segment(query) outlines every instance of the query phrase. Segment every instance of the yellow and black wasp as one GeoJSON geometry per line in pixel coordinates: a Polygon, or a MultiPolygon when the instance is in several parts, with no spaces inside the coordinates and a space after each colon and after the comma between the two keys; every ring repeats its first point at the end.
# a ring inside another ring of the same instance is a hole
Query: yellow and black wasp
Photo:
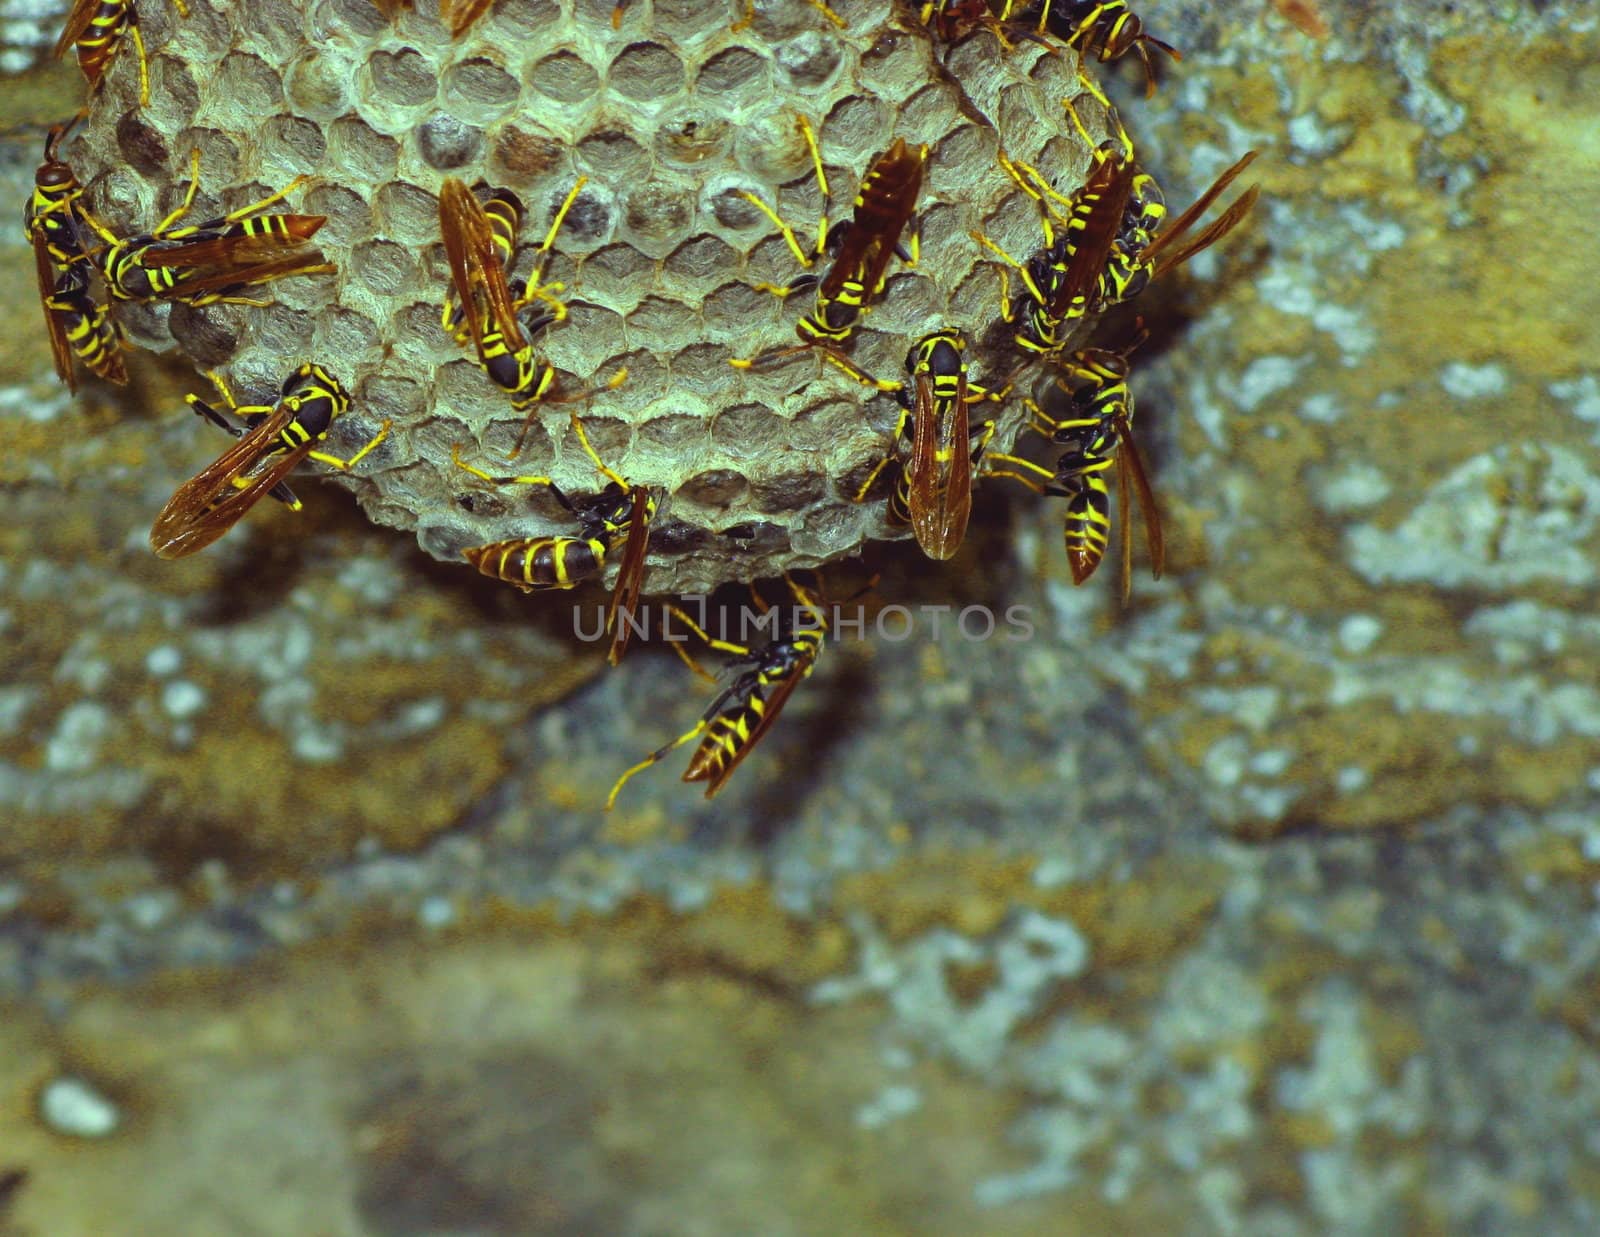
{"type": "Polygon", "coordinates": [[[1147,97],[1154,94],[1156,83],[1154,70],[1147,47],[1156,47],[1176,61],[1181,61],[1181,54],[1171,45],[1146,33],[1141,18],[1131,10],[1125,0],[1041,0],[1032,0],[1025,18],[1036,21],[1039,31],[1047,29],[1085,56],[1092,55],[1102,63],[1109,63],[1134,50],[1139,55],[1145,72],[1147,97]]]}
{"type": "Polygon", "coordinates": [[[884,468],[892,462],[899,464],[899,476],[889,501],[889,518],[898,523],[909,523],[923,552],[935,560],[949,560],[961,546],[970,514],[972,472],[994,431],[993,420],[970,424],[970,401],[990,397],[990,393],[969,381],[964,354],[967,341],[958,331],[942,330],[925,335],[909,350],[906,361],[907,380],[896,393],[902,407],[890,450],[863,482],[854,499],[862,502],[884,468]]]}
{"type": "Polygon", "coordinates": [[[1137,495],[1142,514],[1153,576],[1160,579],[1165,561],[1164,539],[1154,495],[1132,434],[1134,399],[1128,386],[1129,356],[1144,338],[1142,334],[1122,350],[1088,349],[1075,353],[1065,367],[1065,377],[1073,384],[1067,416],[1054,417],[1033,403],[1034,429],[1065,449],[1052,471],[1014,455],[990,454],[988,475],[1009,477],[1040,493],[1065,497],[1068,503],[1064,524],[1065,550],[1075,585],[1089,580],[1105,554],[1111,521],[1109,491],[1103,475],[1115,463],[1118,468],[1118,519],[1121,526],[1121,593],[1125,600],[1131,591],[1132,534],[1130,527],[1130,487],[1137,495]]]}
{"type": "Polygon", "coordinates": [[[228,410],[226,414],[192,394],[186,400],[196,413],[239,440],[177,491],[155,519],[149,543],[159,557],[170,559],[194,554],[222,537],[264,496],[269,494],[298,512],[302,503],[286,485],[286,477],[306,458],[347,472],[385,440],[391,423],[387,420],[355,455],[346,460],[319,450],[333,421],[348,410],[351,399],[342,384],[319,364],[305,363],[285,379],[276,405],[238,406],[220,375],[210,375],[228,410]]]}
{"type": "MultiPolygon", "coordinates": [[[[566,317],[566,306],[557,298],[560,284],[540,285],[539,280],[557,233],[588,180],[580,176],[559,208],[536,253],[528,281],[510,279],[509,273],[524,212],[520,200],[508,190],[497,190],[482,204],[463,181],[449,177],[439,193],[441,230],[452,276],[452,291],[446,296],[442,320],[444,330],[460,343],[472,342],[480,365],[492,382],[510,396],[513,409],[528,414],[511,456],[519,454],[538,404],[547,397],[555,381],[555,369],[536,355],[532,340],[550,325],[566,317]],[[522,314],[534,306],[540,307],[524,321],[522,314]]],[[[584,391],[563,397],[562,403],[584,398],[593,392],[584,391]]],[[[611,379],[611,387],[621,383],[626,371],[611,379]]]]}
{"type": "MultiPolygon", "coordinates": [[[[1000,155],[1002,167],[1039,206],[1046,244],[1023,264],[983,233],[974,231],[973,238],[1019,273],[1023,287],[1013,300],[1003,289],[1003,317],[1020,324],[1013,339],[1020,350],[1048,359],[1065,348],[1072,324],[1137,295],[1151,280],[1183,263],[1227,234],[1249,213],[1259,193],[1253,186],[1190,242],[1168,251],[1255,157],[1253,150],[1227,169],[1189,209],[1163,229],[1166,209],[1158,184],[1137,167],[1133,142],[1106,97],[1088,79],[1081,79],[1087,90],[1104,107],[1115,134],[1094,149],[1094,164],[1082,186],[1069,197],[1058,193],[1036,167],[1000,155]]],[[[1086,144],[1093,144],[1072,100],[1064,106],[1086,144]]]]}
{"type": "MultiPolygon", "coordinates": [[[[63,57],[69,48],[76,47],[79,64],[92,90],[97,90],[120,49],[124,38],[132,39],[138,59],[141,106],[148,107],[150,102],[148,61],[140,30],[137,10],[134,0],[75,0],[54,50],[56,58],[63,57]]],[[[183,0],[174,0],[174,5],[183,18],[189,15],[183,0]]]]}
{"type": "Polygon", "coordinates": [[[106,245],[91,256],[113,298],[136,301],[168,300],[198,306],[221,302],[259,305],[268,303],[234,294],[242,290],[292,275],[330,272],[335,269],[309,241],[327,220],[324,216],[287,213],[260,214],[265,208],[281,200],[310,179],[301,175],[281,190],[222,216],[181,228],[173,226],[189,212],[198,188],[199,150],[192,155],[192,177],[182,202],[151,232],[120,238],[86,211],[79,214],[106,245]]]}
{"type": "MultiPolygon", "coordinates": [[[[615,782],[605,805],[611,809],[627,780],[691,741],[700,740],[682,777],[683,782],[706,782],[706,799],[712,798],[775,722],[797,685],[811,674],[829,632],[828,603],[818,590],[804,586],[786,573],[785,580],[795,603],[778,614],[773,638],[760,649],[712,637],[679,607],[667,608],[710,648],[734,656],[734,665],[746,667],[716,695],[695,726],[624,772],[615,782]]],[[[702,673],[679,641],[674,643],[675,651],[698,673],[702,673]]],[[[854,596],[871,589],[873,581],[854,596]]]]}
{"type": "Polygon", "coordinates": [[[581,530],[578,536],[543,536],[515,538],[464,549],[463,556],[482,573],[515,586],[525,592],[570,589],[601,574],[618,540],[626,538],[605,628],[613,638],[608,657],[613,666],[621,660],[631,636],[634,612],[642,586],[650,529],[660,501],[651,487],[635,486],[604,464],[590,443],[582,422],[575,413],[570,422],[583,450],[608,484],[594,497],[575,502],[547,476],[495,476],[461,461],[458,451],[453,454],[457,466],[495,485],[523,484],[544,486],[576,518],[581,530]]]}
{"type": "Polygon", "coordinates": [[[123,345],[120,329],[104,307],[94,300],[88,282],[81,222],[76,203],[83,189],[69,165],[59,157],[59,145],[73,122],[53,127],[47,135],[44,157],[36,172],[34,189],[25,211],[25,228],[34,252],[40,298],[57,375],[75,393],[74,355],[92,372],[111,383],[126,384],[127,376],[121,353],[123,345]]]}
{"type": "Polygon", "coordinates": [[[914,236],[909,249],[900,240],[912,219],[923,181],[927,147],[910,147],[902,137],[874,159],[858,188],[851,218],[829,228],[827,216],[829,189],[816,136],[808,120],[802,116],[796,123],[808,147],[824,203],[814,246],[809,253],[780,215],[754,194],[741,194],[776,224],[789,248],[806,273],[784,288],[758,285],[781,296],[815,287],[815,308],[795,325],[801,345],[772,351],[734,365],[743,369],[811,348],[819,348],[827,359],[860,381],[875,385],[839,351],[850,339],[871,302],[884,291],[890,260],[898,254],[906,262],[915,261],[917,242],[914,236]],[[821,276],[810,273],[824,256],[831,256],[831,263],[821,276]]]}

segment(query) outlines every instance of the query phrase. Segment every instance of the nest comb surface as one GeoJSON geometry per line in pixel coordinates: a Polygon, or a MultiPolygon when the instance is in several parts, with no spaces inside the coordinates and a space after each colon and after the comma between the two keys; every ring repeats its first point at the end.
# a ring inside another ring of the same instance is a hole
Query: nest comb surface
{"type": "MultiPolygon", "coordinates": [[[[1019,363],[999,330],[1000,264],[968,235],[980,227],[1022,260],[1042,245],[1038,207],[996,164],[1000,148],[1043,169],[1064,195],[1080,184],[1091,158],[1061,106],[1071,96],[1097,142],[1109,120],[1080,86],[1075,55],[1025,41],[1009,53],[984,32],[946,53],[885,0],[837,3],[844,30],[802,0],[757,4],[748,23],[738,0],[634,0],[614,30],[610,0],[503,0],[455,42],[432,12],[406,11],[390,22],[367,0],[191,2],[187,21],[159,3],[141,8],[151,59],[152,105],[139,109],[133,55],[121,56],[69,153],[95,210],[119,233],[147,230],[182,197],[192,150],[200,151],[200,188],[190,222],[251,201],[305,173],[317,178],[278,207],[328,216],[317,241],[338,273],[280,279],[260,290],[269,307],[118,306],[129,335],[143,347],[183,349],[199,366],[226,371],[242,399],[265,400],[301,361],[320,361],[353,392],[354,406],[333,428],[334,451],[365,440],[381,417],[394,420],[390,439],[345,480],[373,520],[414,531],[425,551],[459,563],[462,548],[515,536],[576,532],[570,516],[542,486],[491,487],[451,464],[452,446],[487,472],[548,473],[571,494],[593,493],[604,483],[578,448],[568,420],[577,409],[601,458],[635,484],[656,486],[667,497],[655,524],[646,589],[690,592],[840,558],[870,539],[907,535],[885,520],[885,499],[851,502],[861,478],[887,447],[896,407],[809,352],[755,371],[734,370],[728,360],[795,343],[793,322],[812,306],[809,292],[780,299],[752,284],[786,285],[803,272],[771,223],[738,192],[760,195],[810,243],[822,205],[796,115],[813,121],[829,176],[834,220],[847,217],[860,175],[899,136],[930,151],[918,213],[923,256],[915,267],[893,262],[887,288],[849,348],[855,362],[877,377],[899,379],[910,344],[936,327],[966,331],[973,382],[992,383],[1019,363]],[[557,238],[544,278],[564,283],[571,314],[542,335],[539,352],[559,369],[557,394],[601,386],[622,365],[626,383],[580,403],[544,405],[514,466],[504,462],[524,419],[438,323],[447,280],[436,197],[445,176],[514,189],[527,205],[516,274],[580,174],[589,179],[557,238]]],[[[1014,401],[974,407],[1001,420],[995,449],[1006,449],[1026,417],[1014,401]]]]}

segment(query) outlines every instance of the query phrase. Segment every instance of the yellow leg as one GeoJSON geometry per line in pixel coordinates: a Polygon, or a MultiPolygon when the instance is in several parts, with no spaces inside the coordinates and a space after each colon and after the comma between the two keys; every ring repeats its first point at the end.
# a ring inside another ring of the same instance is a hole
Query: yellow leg
{"type": "MultiPolygon", "coordinates": [[[[728,653],[734,656],[748,656],[752,649],[742,645],[712,637],[682,609],[674,605],[668,605],[667,612],[676,616],[712,650],[728,653]]],[[[676,647],[681,647],[682,641],[669,641],[676,647]]],[[[663,628],[663,636],[669,635],[664,623],[663,628]]],[[[691,661],[691,668],[698,670],[691,661]]]]}
{"type": "Polygon", "coordinates": [[[160,223],[151,235],[164,236],[171,230],[172,226],[188,212],[198,189],[200,153],[198,148],[194,148],[191,153],[191,172],[189,185],[179,206],[160,223]]]}
{"type": "Polygon", "coordinates": [[[136,20],[132,20],[129,29],[133,39],[138,62],[141,107],[148,108],[150,104],[150,91],[147,55],[140,30],[136,20]]]}
{"type": "Polygon", "coordinates": [[[843,18],[833,10],[822,0],[808,0],[809,5],[816,9],[834,25],[836,29],[843,30],[847,28],[847,24],[843,18]]]}
{"type": "Polygon", "coordinates": [[[571,425],[578,438],[583,449],[600,473],[610,481],[627,490],[628,484],[621,476],[604,464],[590,443],[583,425],[576,412],[571,414],[571,425]]]}
{"type": "Polygon", "coordinates": [[[553,484],[552,479],[546,476],[496,476],[464,462],[461,458],[459,444],[452,444],[452,462],[458,467],[484,480],[496,485],[513,484],[535,484],[549,486],[553,484]]]}
{"type": "Polygon", "coordinates": [[[662,760],[673,751],[703,734],[709,728],[709,724],[703,717],[694,727],[627,770],[614,783],[605,805],[607,811],[612,809],[621,790],[627,781],[636,774],[662,760]]]}
{"type": "Polygon", "coordinates": [[[354,456],[347,460],[317,451],[308,452],[309,458],[328,466],[344,471],[349,471],[387,438],[392,422],[386,418],[381,424],[379,430],[354,456]]]}

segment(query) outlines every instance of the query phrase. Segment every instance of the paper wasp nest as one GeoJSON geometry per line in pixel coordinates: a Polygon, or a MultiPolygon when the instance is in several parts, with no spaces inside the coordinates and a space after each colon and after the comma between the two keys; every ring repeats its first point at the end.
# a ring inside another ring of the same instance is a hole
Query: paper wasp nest
{"type": "MultiPolygon", "coordinates": [[[[512,536],[576,531],[569,516],[542,487],[491,487],[451,465],[452,445],[490,472],[549,473],[572,494],[602,488],[568,428],[578,410],[602,458],[630,480],[665,492],[651,547],[648,591],[689,591],[828,561],[888,535],[884,499],[850,501],[895,424],[892,397],[873,394],[811,352],[754,372],[732,369],[728,360],[795,343],[793,322],[813,304],[809,291],[782,300],[752,284],[786,285],[802,272],[772,225],[738,190],[775,204],[806,245],[814,242],[821,202],[795,115],[814,121],[831,182],[833,220],[847,218],[861,173],[898,135],[930,149],[919,215],[922,261],[910,269],[898,260],[850,355],[877,378],[898,379],[910,344],[944,325],[969,333],[972,381],[989,384],[1018,363],[999,329],[1000,264],[968,235],[980,227],[1021,260],[1043,244],[1037,207],[996,164],[997,149],[1041,166],[1064,194],[1078,184],[1090,161],[1061,104],[1079,93],[1076,56],[1026,41],[1007,52],[986,32],[945,53],[887,0],[836,3],[844,30],[803,0],[758,2],[748,23],[738,0],[634,0],[614,29],[612,0],[502,0],[455,42],[432,11],[401,12],[392,24],[367,0],[192,1],[187,21],[158,0],[140,7],[151,58],[152,104],[138,108],[135,56],[123,54],[69,153],[95,209],[118,233],[150,229],[180,198],[192,149],[200,150],[200,191],[191,222],[257,198],[305,172],[319,178],[279,207],[329,216],[317,240],[338,273],[282,279],[260,290],[270,307],[118,307],[133,340],[147,347],[180,347],[199,365],[228,373],[242,399],[262,400],[303,360],[323,363],[356,397],[333,449],[365,440],[380,417],[393,418],[391,438],[345,481],[375,521],[412,530],[429,553],[459,563],[461,548],[512,536]],[[435,196],[445,176],[514,189],[527,205],[517,275],[580,173],[589,181],[557,238],[545,279],[563,282],[571,316],[542,335],[540,353],[559,368],[557,395],[600,386],[623,365],[627,381],[586,401],[545,405],[516,464],[504,464],[523,419],[438,323],[447,280],[435,196]],[[953,77],[997,132],[963,110],[953,77]]],[[[1016,400],[1005,405],[995,449],[1009,444],[1025,414],[1016,400]]],[[[1079,108],[1098,139],[1107,118],[1087,96],[1079,108]]]]}

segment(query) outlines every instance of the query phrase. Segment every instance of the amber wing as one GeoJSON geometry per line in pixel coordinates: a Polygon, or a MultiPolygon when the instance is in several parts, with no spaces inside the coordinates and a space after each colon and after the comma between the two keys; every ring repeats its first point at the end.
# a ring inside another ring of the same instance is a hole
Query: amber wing
{"type": "Polygon", "coordinates": [[[88,29],[92,20],[100,6],[99,0],[74,0],[74,4],[69,12],[62,32],[54,49],[54,57],[60,58],[75,45],[88,29]]]}
{"type": "Polygon", "coordinates": [[[483,208],[464,181],[452,177],[444,182],[440,196],[441,229],[454,285],[481,361],[484,357],[485,323],[492,319],[508,350],[516,352],[526,345],[504,269],[495,250],[492,228],[483,208]]]}
{"type": "Polygon", "coordinates": [[[213,462],[180,488],[157,516],[150,534],[150,543],[157,556],[167,559],[181,558],[200,551],[225,535],[260,499],[286,478],[314,446],[311,440],[292,450],[272,451],[294,414],[282,403],[213,462]]]}
{"type": "Polygon", "coordinates": [[[618,665],[624,655],[631,635],[630,619],[636,607],[641,592],[649,538],[648,511],[650,492],[646,487],[634,487],[628,537],[608,613],[607,626],[613,637],[608,656],[610,665],[618,665]]]}
{"type": "Polygon", "coordinates": [[[48,303],[53,295],[58,272],[49,251],[48,240],[42,227],[32,226],[30,230],[36,263],[39,291],[54,362],[58,377],[75,394],[77,385],[73,367],[73,356],[66,334],[65,326],[48,303]]]}
{"type": "Polygon", "coordinates": [[[1113,245],[1118,235],[1136,174],[1133,161],[1104,158],[1094,168],[1076,196],[1071,237],[1072,243],[1064,273],[1046,310],[1053,319],[1063,319],[1076,298],[1086,297],[1095,287],[1108,262],[1113,245]],[[1094,204],[1080,214],[1077,206],[1092,199],[1094,204]],[[1082,217],[1082,228],[1075,226],[1082,217]]]}
{"type": "Polygon", "coordinates": [[[912,459],[910,465],[909,506],[912,526],[919,545],[929,557],[939,560],[950,559],[961,546],[970,513],[972,472],[965,377],[960,380],[958,395],[948,415],[942,417],[928,377],[919,374],[917,382],[912,459]]]}
{"type": "Polygon", "coordinates": [[[819,297],[830,300],[837,297],[846,281],[859,271],[860,281],[868,297],[873,293],[905,229],[914,214],[923,179],[925,156],[923,148],[910,148],[903,138],[897,138],[891,148],[875,159],[862,183],[851,226],[846,230],[838,252],[821,285],[819,297]]]}

